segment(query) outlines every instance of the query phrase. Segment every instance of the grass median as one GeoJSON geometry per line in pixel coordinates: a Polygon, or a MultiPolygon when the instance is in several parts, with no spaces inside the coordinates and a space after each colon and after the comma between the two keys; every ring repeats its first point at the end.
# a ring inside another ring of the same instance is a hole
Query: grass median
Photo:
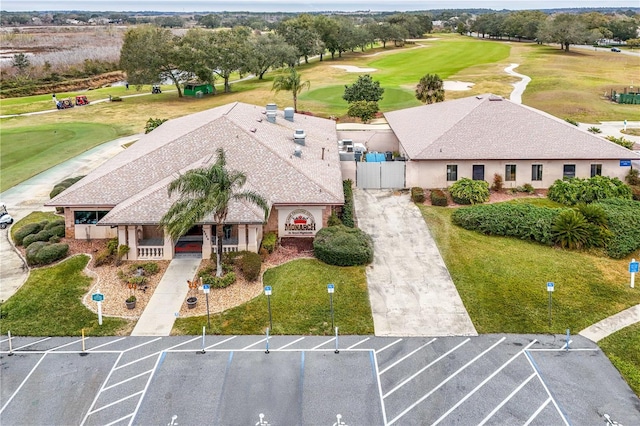
{"type": "Polygon", "coordinates": [[[640,323],[626,327],[598,342],[601,348],[628,383],[635,393],[640,397],[640,323]]]}
{"type": "MultiPolygon", "coordinates": [[[[373,334],[373,321],[368,296],[364,267],[339,267],[327,265],[315,259],[298,259],[266,271],[263,278],[264,284],[272,287],[272,294],[270,298],[273,327],[270,334],[291,335],[332,335],[330,301],[326,284],[335,283],[335,291],[333,298],[335,325],[339,327],[340,334],[373,334]]],[[[244,335],[251,334],[255,335],[264,334],[269,325],[269,317],[267,296],[263,294],[245,304],[211,316],[211,327],[207,330],[207,334],[244,335]]],[[[207,316],[176,319],[172,334],[202,334],[202,327],[207,325],[207,316]]]]}

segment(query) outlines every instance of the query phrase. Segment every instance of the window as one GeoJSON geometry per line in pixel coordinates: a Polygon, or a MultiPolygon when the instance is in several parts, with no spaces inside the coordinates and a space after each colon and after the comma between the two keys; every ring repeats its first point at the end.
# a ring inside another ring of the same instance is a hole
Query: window
{"type": "Polygon", "coordinates": [[[74,211],[74,220],[75,224],[95,224],[105,216],[110,211],[74,211]]]}
{"type": "Polygon", "coordinates": [[[447,181],[457,181],[457,176],[458,166],[456,165],[447,165],[447,181]]]}
{"type": "Polygon", "coordinates": [[[472,168],[472,176],[473,180],[484,180],[484,165],[473,165],[472,168]]]}
{"type": "Polygon", "coordinates": [[[565,164],[563,168],[563,178],[570,179],[568,178],[573,178],[575,177],[576,167],[574,164],[565,164]]]}
{"type": "Polygon", "coordinates": [[[591,177],[597,176],[601,176],[602,174],[602,164],[591,164],[591,177]]]}
{"type": "Polygon", "coordinates": [[[532,165],[532,181],[542,181],[543,165],[539,164],[536,164],[532,165]]]}
{"type": "Polygon", "coordinates": [[[506,165],[505,170],[505,181],[515,181],[516,179],[516,165],[506,165]]]}

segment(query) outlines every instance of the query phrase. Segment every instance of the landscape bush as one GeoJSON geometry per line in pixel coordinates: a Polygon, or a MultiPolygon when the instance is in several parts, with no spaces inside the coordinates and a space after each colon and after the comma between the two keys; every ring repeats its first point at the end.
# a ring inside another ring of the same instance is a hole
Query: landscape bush
{"type": "Polygon", "coordinates": [[[489,186],[488,182],[481,180],[474,180],[467,178],[462,178],[454,183],[449,189],[449,191],[455,203],[468,205],[469,204],[476,204],[485,202],[489,200],[489,186]]]}
{"type": "Polygon", "coordinates": [[[41,241],[37,241],[31,244],[30,244],[26,251],[26,257],[27,263],[31,266],[47,265],[63,258],[68,254],[69,246],[66,244],[61,244],[59,243],[53,244],[41,241]]]}
{"type": "Polygon", "coordinates": [[[31,244],[36,241],[49,241],[52,237],[56,236],[62,238],[65,234],[65,229],[64,224],[49,228],[48,229],[48,225],[44,225],[43,229],[36,233],[28,235],[23,239],[22,244],[25,248],[31,244]]]}
{"type": "Polygon", "coordinates": [[[138,269],[142,268],[145,276],[151,276],[157,274],[159,270],[158,264],[154,262],[146,262],[142,263],[135,263],[129,266],[129,274],[136,274],[138,269]]]}
{"type": "MultiPolygon", "coordinates": [[[[50,221],[45,225],[44,229],[50,229],[62,226],[63,228],[65,225],[65,220],[63,219],[58,219],[50,221]]],[[[64,231],[62,236],[61,234],[61,237],[65,236],[64,235],[64,231]]]]}
{"type": "Polygon", "coordinates": [[[84,177],[85,176],[76,176],[78,177],[68,178],[63,180],[55,185],[49,195],[51,199],[58,195],[84,177]]]}
{"type": "Polygon", "coordinates": [[[414,203],[422,203],[426,200],[425,199],[424,189],[420,187],[412,187],[411,190],[411,198],[414,203]]]}
{"type": "Polygon", "coordinates": [[[612,235],[606,246],[606,252],[608,256],[617,259],[623,258],[633,253],[640,248],[640,202],[635,200],[615,199],[608,199],[596,203],[606,212],[608,228],[612,235]]]}
{"type": "Polygon", "coordinates": [[[632,150],[635,143],[632,141],[628,140],[623,137],[617,137],[610,135],[611,136],[607,136],[604,138],[619,145],[630,150],[632,150]]]}
{"type": "Polygon", "coordinates": [[[342,222],[338,215],[334,213],[332,213],[329,217],[327,221],[327,225],[329,226],[333,226],[342,225],[342,222]]]}
{"type": "Polygon", "coordinates": [[[255,281],[260,275],[262,263],[262,259],[258,253],[247,251],[241,251],[239,258],[239,263],[238,265],[241,272],[245,279],[250,282],[255,281]]]}
{"type": "Polygon", "coordinates": [[[370,236],[365,233],[362,230],[341,225],[321,229],[316,235],[313,244],[315,257],[324,262],[331,265],[343,266],[364,265],[372,262],[373,258],[373,242],[370,236]]]}
{"type": "Polygon", "coordinates": [[[552,229],[554,221],[563,209],[558,209],[535,206],[531,204],[498,203],[487,205],[479,205],[457,209],[452,216],[453,223],[466,229],[480,232],[489,235],[508,236],[526,240],[535,241],[545,245],[554,245],[552,229]]]}
{"type": "Polygon", "coordinates": [[[596,176],[586,179],[574,178],[563,180],[556,180],[553,185],[549,188],[547,197],[551,200],[570,206],[580,203],[590,203],[601,200],[612,198],[631,199],[632,195],[631,188],[619,179],[605,176],[596,176]]]}
{"type": "Polygon", "coordinates": [[[214,264],[205,268],[201,270],[198,274],[199,277],[202,278],[202,283],[209,285],[213,288],[225,288],[229,286],[235,282],[237,278],[235,272],[229,272],[225,273],[222,277],[216,277],[216,268],[214,264]]]}
{"type": "Polygon", "coordinates": [[[433,190],[432,190],[430,194],[430,198],[432,205],[437,206],[447,206],[448,204],[448,199],[446,195],[442,190],[437,189],[433,190]]]}
{"type": "Polygon", "coordinates": [[[499,191],[503,189],[503,178],[500,174],[496,173],[494,174],[493,183],[491,189],[495,191],[499,191]]]}
{"type": "Polygon", "coordinates": [[[554,242],[563,248],[575,249],[585,247],[589,238],[590,232],[589,225],[585,217],[577,210],[568,209],[562,211],[557,217],[552,227],[554,242]]]}
{"type": "Polygon", "coordinates": [[[14,237],[14,242],[17,246],[21,246],[24,242],[24,238],[29,235],[36,234],[44,228],[48,222],[44,221],[39,223],[30,223],[23,226],[15,232],[14,237]]]}
{"type": "Polygon", "coordinates": [[[343,225],[347,227],[353,228],[355,227],[354,214],[354,203],[352,186],[353,182],[349,179],[343,181],[343,188],[345,203],[342,210],[342,214],[341,218],[343,225]]]}
{"type": "Polygon", "coordinates": [[[277,242],[277,236],[275,232],[268,232],[263,236],[262,243],[262,248],[266,250],[268,254],[271,254],[275,250],[277,242]]]}

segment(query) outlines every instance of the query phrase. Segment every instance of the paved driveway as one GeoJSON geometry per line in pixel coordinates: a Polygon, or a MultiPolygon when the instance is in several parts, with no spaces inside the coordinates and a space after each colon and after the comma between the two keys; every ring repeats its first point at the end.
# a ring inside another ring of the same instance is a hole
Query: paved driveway
{"type": "Polygon", "coordinates": [[[356,213],[359,227],[370,235],[374,242],[374,261],[367,269],[367,278],[376,336],[424,336],[477,335],[476,331],[461,300],[435,243],[418,209],[411,201],[407,193],[395,193],[389,190],[363,190],[355,188],[354,192],[356,213]]]}

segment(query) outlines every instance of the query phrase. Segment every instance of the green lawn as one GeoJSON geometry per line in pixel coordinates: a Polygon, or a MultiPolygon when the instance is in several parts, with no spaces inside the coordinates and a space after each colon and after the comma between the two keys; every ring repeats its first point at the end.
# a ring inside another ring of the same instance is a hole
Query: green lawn
{"type": "MultiPolygon", "coordinates": [[[[328,283],[335,283],[334,304],[335,325],[341,334],[372,334],[374,330],[366,283],[364,267],[338,267],[327,265],[314,259],[299,259],[269,270],[264,275],[264,285],[272,286],[271,304],[273,327],[270,334],[330,335],[334,333],[331,327],[330,302],[327,287],[328,283]]],[[[264,334],[269,325],[267,298],[264,294],[238,307],[211,316],[211,327],[206,333],[213,334],[264,334]]],[[[181,318],[176,321],[172,334],[200,334],[207,323],[206,316],[187,318],[181,318]]]]}
{"type": "Polygon", "coordinates": [[[15,336],[79,336],[85,329],[85,335],[102,336],[121,334],[129,328],[129,321],[123,319],[103,317],[103,326],[98,325],[97,315],[89,310],[81,303],[81,299],[91,285],[91,279],[82,272],[89,260],[88,256],[82,255],[73,257],[53,266],[40,268],[32,270],[26,283],[7,301],[1,305],[2,317],[0,321],[0,334],[4,335],[9,331],[15,336]]]}
{"type": "Polygon", "coordinates": [[[479,333],[564,333],[567,328],[575,333],[605,318],[640,302],[640,293],[628,287],[628,260],[615,260],[579,252],[562,250],[516,239],[484,235],[455,226],[451,223],[451,215],[455,209],[421,206],[422,213],[435,239],[451,275],[475,326],[479,333]],[[545,285],[549,281],[556,282],[553,297],[552,326],[548,325],[548,296],[545,285]]]}
{"type": "Polygon", "coordinates": [[[627,327],[607,337],[599,342],[599,345],[633,390],[640,398],[640,323],[638,323],[627,327]]]}
{"type": "Polygon", "coordinates": [[[53,166],[76,156],[104,142],[117,138],[119,134],[117,129],[109,125],[94,123],[66,123],[57,125],[53,124],[14,129],[0,128],[0,162],[2,166],[0,173],[0,191],[3,191],[53,166]]]}

